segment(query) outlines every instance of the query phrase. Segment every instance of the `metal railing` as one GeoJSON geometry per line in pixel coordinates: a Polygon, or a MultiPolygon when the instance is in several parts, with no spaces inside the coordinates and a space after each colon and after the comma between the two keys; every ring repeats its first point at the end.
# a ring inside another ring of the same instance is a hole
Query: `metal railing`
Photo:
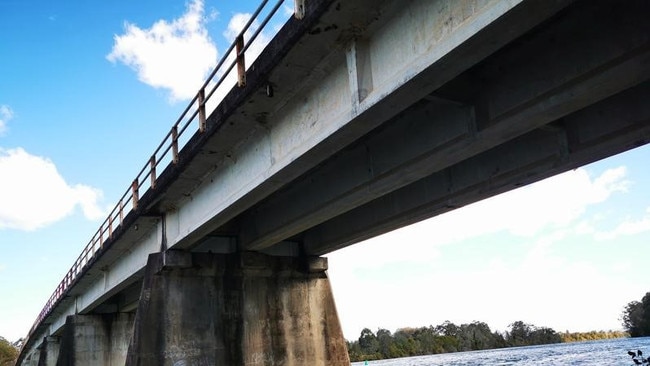
{"type": "MultiPolygon", "coordinates": [[[[183,147],[179,140],[198,117],[198,131],[202,133],[206,130],[206,104],[226,79],[235,66],[237,66],[237,85],[243,87],[246,83],[246,76],[245,53],[286,0],[279,0],[269,11],[247,41],[243,40],[246,34],[265,8],[269,0],[263,0],[241,31],[209,75],[197,93],[176,121],[152,155],[139,172],[133,181],[95,233],[54,291],[35,321],[28,334],[28,341],[44,318],[48,316],[86,267],[98,254],[108,240],[112,239],[114,233],[123,224],[125,216],[138,208],[140,192],[150,189],[155,189],[158,176],[157,169],[163,162],[169,161],[167,166],[171,164],[176,165],[179,161],[179,149],[183,147]],[[224,70],[224,65],[229,59],[233,59],[224,70]],[[215,83],[214,80],[218,73],[220,76],[215,83]]],[[[294,0],[294,16],[300,20],[304,15],[304,0],[294,0]]]]}

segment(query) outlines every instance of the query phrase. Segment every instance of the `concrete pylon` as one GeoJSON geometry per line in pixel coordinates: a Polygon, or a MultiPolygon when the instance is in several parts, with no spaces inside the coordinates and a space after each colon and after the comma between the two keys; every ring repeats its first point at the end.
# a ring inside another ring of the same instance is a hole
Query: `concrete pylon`
{"type": "Polygon", "coordinates": [[[58,356],[56,366],[124,366],[131,335],[135,315],[126,313],[114,313],[116,314],[82,315],[71,315],[66,318],[58,356]]]}
{"type": "Polygon", "coordinates": [[[39,349],[37,349],[37,350],[28,356],[26,358],[23,362],[22,365],[27,366],[38,366],[40,358],[40,354],[43,352],[39,349]]]}
{"type": "Polygon", "coordinates": [[[227,365],[232,366],[308,365],[349,366],[350,362],[335,306],[329,281],[326,275],[327,263],[325,258],[317,258],[307,261],[289,257],[274,257],[256,253],[210,254],[202,253],[168,252],[149,255],[142,291],[126,365],[133,366],[227,365]]]}
{"type": "Polygon", "coordinates": [[[56,364],[60,348],[60,339],[57,337],[45,337],[42,342],[40,348],[40,353],[38,362],[38,366],[55,366],[56,364]]]}

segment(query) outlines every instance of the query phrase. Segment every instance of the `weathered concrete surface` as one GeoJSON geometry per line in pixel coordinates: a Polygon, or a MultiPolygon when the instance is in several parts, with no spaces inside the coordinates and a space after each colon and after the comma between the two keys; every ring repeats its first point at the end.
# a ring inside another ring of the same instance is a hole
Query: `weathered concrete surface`
{"type": "Polygon", "coordinates": [[[57,337],[45,337],[41,344],[40,352],[40,356],[38,362],[38,366],[52,366],[56,365],[59,353],[60,347],[60,339],[57,337]]]}
{"type": "Polygon", "coordinates": [[[137,311],[134,333],[126,365],[245,365],[249,366],[276,365],[349,365],[347,350],[340,326],[323,259],[308,261],[287,257],[274,257],[252,253],[226,254],[182,253],[186,260],[166,260],[164,253],[150,254],[146,270],[140,305],[137,311]]]}
{"type": "Polygon", "coordinates": [[[129,342],[131,338],[133,323],[135,315],[131,313],[118,313],[114,314],[90,315],[75,315],[67,317],[56,366],[124,366],[129,342]]]}
{"type": "Polygon", "coordinates": [[[24,359],[22,363],[20,363],[21,365],[28,366],[37,366],[39,363],[41,351],[40,348],[39,348],[32,353],[24,359]]]}

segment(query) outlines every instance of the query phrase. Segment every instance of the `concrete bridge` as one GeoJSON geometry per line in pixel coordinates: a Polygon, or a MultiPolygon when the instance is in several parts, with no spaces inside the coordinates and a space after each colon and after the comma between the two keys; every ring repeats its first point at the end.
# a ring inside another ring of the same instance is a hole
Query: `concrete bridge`
{"type": "Polygon", "coordinates": [[[643,0],[296,0],[296,12],[252,65],[244,63],[248,40],[240,36],[230,50],[237,53],[219,67],[237,70],[238,82],[214,110],[206,109],[222,71],[214,72],[160,145],[134,181],[53,294],[33,326],[20,355],[18,365],[349,365],[349,361],[327,276],[327,261],[321,255],[412,223],[647,143],[650,138],[650,2],[643,0]]]}

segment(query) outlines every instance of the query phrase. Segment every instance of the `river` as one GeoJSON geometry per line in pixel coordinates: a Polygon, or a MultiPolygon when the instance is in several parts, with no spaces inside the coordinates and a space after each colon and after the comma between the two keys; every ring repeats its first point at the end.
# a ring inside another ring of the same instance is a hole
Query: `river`
{"type": "MultiPolygon", "coordinates": [[[[639,350],[643,351],[643,356],[650,357],[650,336],[641,338],[626,338],[620,339],[556,344],[539,346],[519,347],[491,350],[452,353],[427,356],[412,357],[368,362],[368,366],[469,366],[482,365],[491,366],[522,365],[546,365],[550,366],[563,365],[634,365],[633,359],[626,352],[639,350]]],[[[365,362],[355,362],[352,366],[363,366],[365,362]]]]}

